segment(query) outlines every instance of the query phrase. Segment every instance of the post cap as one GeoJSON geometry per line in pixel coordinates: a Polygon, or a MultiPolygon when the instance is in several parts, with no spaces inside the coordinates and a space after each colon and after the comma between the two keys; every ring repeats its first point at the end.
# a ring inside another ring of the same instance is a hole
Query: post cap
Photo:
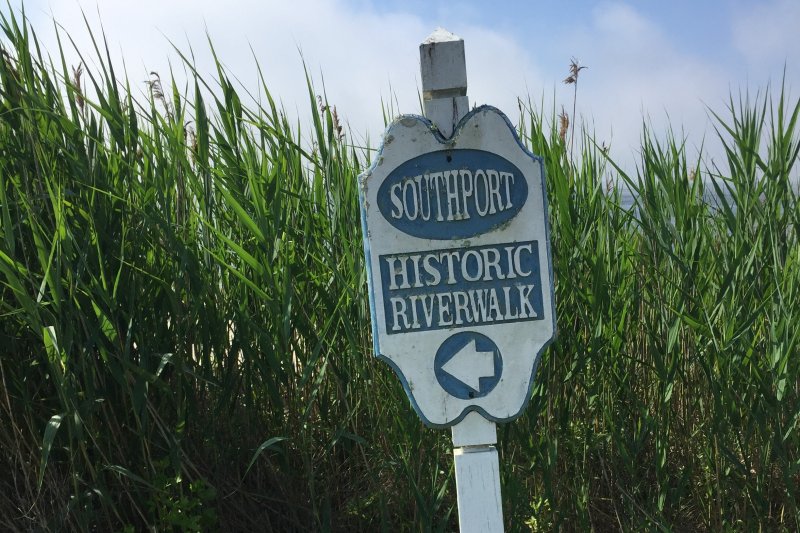
{"type": "Polygon", "coordinates": [[[420,54],[422,81],[423,98],[427,100],[439,98],[448,98],[466,95],[467,85],[464,40],[444,28],[437,28],[423,42],[420,46],[420,54]]]}
{"type": "Polygon", "coordinates": [[[460,41],[464,41],[460,37],[445,29],[438,26],[425,40],[422,44],[431,44],[439,42],[460,41]]]}

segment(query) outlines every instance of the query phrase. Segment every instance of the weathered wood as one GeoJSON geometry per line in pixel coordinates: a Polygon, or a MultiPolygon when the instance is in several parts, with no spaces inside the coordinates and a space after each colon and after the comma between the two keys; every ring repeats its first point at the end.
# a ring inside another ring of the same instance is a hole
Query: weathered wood
{"type": "MultiPolygon", "coordinates": [[[[428,121],[414,115],[396,118],[385,132],[380,155],[360,178],[361,197],[375,352],[395,369],[417,413],[429,427],[451,427],[474,411],[493,422],[512,420],[522,412],[530,397],[530,387],[540,352],[553,333],[550,261],[543,192],[542,163],[523,148],[510,121],[499,110],[486,106],[471,111],[461,119],[451,139],[444,139],[428,121]]],[[[491,427],[470,415],[473,431],[456,431],[456,442],[470,445],[490,444],[496,441],[491,427]]],[[[436,91],[445,91],[447,86],[438,83],[436,91]]]]}
{"type": "Polygon", "coordinates": [[[483,447],[462,447],[454,449],[454,457],[460,532],[465,533],[495,533],[503,531],[502,503],[501,497],[498,452],[492,445],[483,447]]]}
{"type": "MultiPolygon", "coordinates": [[[[493,533],[503,531],[502,505],[500,485],[498,453],[494,445],[497,441],[495,424],[473,411],[451,429],[454,448],[454,466],[456,481],[460,533],[484,532],[493,533]]],[[[452,136],[455,127],[468,110],[467,83],[464,42],[446,30],[438,29],[420,45],[421,71],[425,114],[446,138],[452,136]]]]}
{"type": "Polygon", "coordinates": [[[519,416],[530,398],[532,382],[541,353],[554,336],[555,317],[543,163],[523,146],[509,119],[494,107],[483,106],[468,112],[466,66],[463,40],[439,28],[419,48],[426,119],[408,114],[394,120],[385,133],[379,155],[358,179],[375,351],[397,374],[416,412],[429,427],[451,428],[461,531],[503,531],[496,424],[519,416]]]}
{"type": "Polygon", "coordinates": [[[420,59],[425,116],[437,125],[444,137],[450,137],[456,124],[469,111],[469,103],[467,95],[467,80],[464,41],[446,30],[438,27],[420,46],[420,59]]]}
{"type": "Polygon", "coordinates": [[[497,450],[492,444],[497,443],[496,424],[487,420],[475,412],[471,412],[458,424],[451,427],[454,450],[454,467],[456,480],[460,533],[475,533],[482,532],[493,533],[503,531],[502,503],[499,472],[499,458],[497,450]]]}
{"type": "Polygon", "coordinates": [[[451,427],[453,444],[456,447],[484,445],[497,444],[497,439],[496,424],[486,419],[478,413],[473,411],[467,414],[467,416],[460,422],[451,427]]]}

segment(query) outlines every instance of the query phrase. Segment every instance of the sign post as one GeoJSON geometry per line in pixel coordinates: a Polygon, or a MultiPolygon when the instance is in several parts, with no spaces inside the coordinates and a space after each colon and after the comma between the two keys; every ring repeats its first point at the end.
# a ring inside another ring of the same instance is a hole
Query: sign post
{"type": "MultiPolygon", "coordinates": [[[[494,445],[497,441],[495,423],[473,411],[468,413],[463,420],[451,427],[452,435],[459,521],[461,532],[503,532],[502,507],[498,452],[494,445]]],[[[420,58],[424,108],[425,116],[435,124],[444,137],[450,137],[458,123],[468,112],[467,82],[464,41],[439,28],[420,45],[420,58]]],[[[464,371],[471,370],[478,374],[492,374],[487,370],[481,370],[479,365],[465,365],[464,371]]],[[[467,379],[461,379],[465,384],[469,384],[467,379]]],[[[460,376],[454,371],[451,375],[460,376]]]]}
{"type": "Polygon", "coordinates": [[[398,375],[416,412],[429,427],[452,428],[460,528],[462,533],[503,531],[496,424],[519,417],[527,404],[541,352],[555,335],[554,298],[543,162],[524,148],[507,118],[496,108],[485,106],[469,111],[464,46],[463,40],[439,28],[419,46],[425,117],[405,115],[395,119],[385,132],[378,156],[358,179],[375,351],[398,375]]]}

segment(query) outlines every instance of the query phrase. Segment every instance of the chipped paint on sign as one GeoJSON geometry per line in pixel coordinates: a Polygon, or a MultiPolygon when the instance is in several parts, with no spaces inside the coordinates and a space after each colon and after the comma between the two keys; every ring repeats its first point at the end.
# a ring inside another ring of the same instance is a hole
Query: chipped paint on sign
{"type": "Polygon", "coordinates": [[[388,362],[399,376],[414,407],[425,423],[434,427],[446,427],[457,423],[472,410],[493,421],[507,421],[519,415],[526,405],[541,352],[555,335],[553,280],[542,160],[524,149],[508,119],[496,109],[485,105],[465,116],[447,141],[430,122],[419,116],[402,116],[390,125],[371,168],[359,177],[365,250],[376,355],[388,362]]]}

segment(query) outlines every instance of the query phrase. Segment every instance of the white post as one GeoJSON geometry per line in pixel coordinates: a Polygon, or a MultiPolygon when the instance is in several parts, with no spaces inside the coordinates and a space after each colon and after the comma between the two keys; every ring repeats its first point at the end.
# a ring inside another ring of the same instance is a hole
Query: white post
{"type": "MultiPolygon", "coordinates": [[[[496,425],[472,411],[459,423],[452,427],[459,521],[461,533],[483,532],[492,533],[503,531],[502,505],[500,485],[498,452],[494,446],[497,442],[496,425]]],[[[446,138],[452,135],[455,125],[468,111],[467,85],[464,40],[439,27],[420,46],[421,73],[425,116],[434,123],[446,138]]]]}

